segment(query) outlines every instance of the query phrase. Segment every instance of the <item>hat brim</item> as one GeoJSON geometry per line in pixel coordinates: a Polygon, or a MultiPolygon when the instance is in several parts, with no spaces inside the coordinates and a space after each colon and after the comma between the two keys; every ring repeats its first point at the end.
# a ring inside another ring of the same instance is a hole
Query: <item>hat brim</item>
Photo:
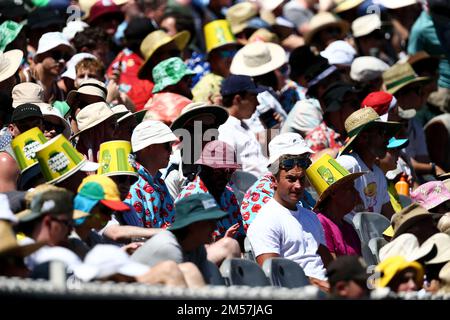
{"type": "Polygon", "coordinates": [[[61,176],[47,182],[45,183],[50,184],[55,184],[60,183],[74,174],[79,171],[84,171],[86,172],[95,171],[98,169],[92,170],[85,170],[87,169],[85,168],[90,166],[88,162],[86,165],[87,159],[83,159],[80,163],[71,170],[68,172],[67,172],[61,176]]]}
{"type": "Polygon", "coordinates": [[[429,77],[417,77],[411,80],[410,80],[398,85],[386,90],[389,93],[394,95],[395,93],[406,86],[414,83],[423,82],[427,82],[431,81],[431,78],[429,77]]]}
{"type": "Polygon", "coordinates": [[[134,114],[136,118],[136,123],[139,124],[143,121],[144,118],[146,113],[149,110],[144,109],[139,111],[138,111],[132,114],[134,114]]]}
{"type": "Polygon", "coordinates": [[[175,230],[183,228],[193,223],[201,221],[212,220],[217,220],[222,218],[228,215],[228,213],[219,209],[213,209],[210,211],[204,211],[200,213],[196,213],[195,215],[189,216],[185,218],[176,220],[178,219],[175,215],[175,221],[169,228],[168,226],[168,230],[175,230]]]}
{"type": "Polygon", "coordinates": [[[81,219],[82,218],[86,217],[90,215],[88,212],[86,212],[79,210],[74,209],[73,212],[73,220],[81,219]]]}
{"type": "Polygon", "coordinates": [[[26,168],[22,171],[18,180],[17,185],[18,189],[22,190],[31,180],[41,174],[41,170],[38,162],[35,162],[34,164],[26,168]]]}
{"type": "Polygon", "coordinates": [[[60,44],[55,47],[51,48],[46,51],[40,52],[36,52],[35,56],[34,57],[34,61],[37,63],[42,62],[41,58],[43,54],[50,52],[48,51],[56,50],[58,49],[66,52],[72,55],[75,53],[75,49],[72,47],[66,44],[62,44],[64,43],[60,44]]]}
{"type": "Polygon", "coordinates": [[[98,119],[98,120],[90,124],[85,128],[84,128],[76,133],[70,137],[70,140],[72,140],[76,137],[80,135],[82,133],[94,127],[111,118],[116,116],[117,115],[113,113],[111,114],[110,114],[106,117],[102,119],[98,119]]]}
{"type": "Polygon", "coordinates": [[[403,148],[408,144],[409,140],[410,139],[400,139],[392,138],[389,140],[389,144],[387,146],[388,149],[392,149],[403,148]]]}
{"type": "Polygon", "coordinates": [[[431,214],[427,212],[425,212],[413,216],[408,219],[405,221],[399,226],[398,227],[396,231],[394,228],[394,234],[393,239],[397,238],[400,235],[409,227],[414,224],[418,221],[422,219],[430,218],[431,220],[431,214]]]}
{"type": "Polygon", "coordinates": [[[184,49],[187,45],[190,39],[190,33],[187,31],[181,31],[173,36],[170,40],[166,41],[161,43],[152,50],[148,55],[145,61],[140,68],[138,72],[138,78],[141,79],[146,79],[145,75],[148,73],[150,77],[152,77],[152,73],[146,71],[149,71],[150,67],[152,67],[149,63],[150,59],[155,52],[160,48],[165,45],[170,44],[168,43],[174,42],[180,51],[184,50],[184,49]]]}
{"type": "Polygon", "coordinates": [[[0,82],[1,82],[11,77],[16,73],[19,68],[22,61],[23,55],[22,51],[17,49],[16,49],[5,52],[3,55],[4,59],[8,61],[9,65],[4,69],[0,75],[0,82]]]}
{"type": "Polygon", "coordinates": [[[121,201],[109,200],[100,200],[100,202],[109,208],[114,210],[117,211],[128,211],[131,209],[126,204],[121,201]]]}
{"type": "Polygon", "coordinates": [[[35,212],[33,213],[30,209],[26,209],[21,211],[16,214],[16,217],[20,223],[31,221],[35,219],[40,216],[40,213],[35,212]]]}
{"type": "Polygon", "coordinates": [[[188,69],[186,69],[184,73],[179,73],[175,74],[175,78],[171,78],[167,80],[170,80],[163,83],[155,83],[155,84],[152,90],[152,93],[155,94],[160,92],[169,86],[174,85],[180,82],[184,77],[188,76],[192,76],[196,75],[196,73],[188,69]]]}
{"type": "Polygon", "coordinates": [[[447,179],[450,179],[450,172],[448,172],[443,174],[442,174],[438,176],[437,177],[438,180],[443,181],[447,179]]]}
{"type": "Polygon", "coordinates": [[[351,137],[341,149],[339,153],[339,155],[345,154],[350,152],[351,151],[353,146],[352,145],[353,143],[360,133],[369,128],[373,126],[379,125],[384,126],[386,127],[388,136],[393,137],[400,129],[402,124],[401,123],[388,121],[374,120],[360,127],[357,132],[351,137]]]}
{"type": "Polygon", "coordinates": [[[7,249],[0,254],[2,255],[10,255],[18,257],[26,257],[38,250],[46,244],[42,242],[34,242],[36,243],[32,243],[24,245],[16,244],[18,245],[7,249]]]}
{"type": "Polygon", "coordinates": [[[400,118],[407,120],[414,118],[416,116],[417,112],[415,109],[403,109],[400,107],[398,107],[398,114],[400,118]]]}
{"type": "Polygon", "coordinates": [[[324,200],[334,191],[346,184],[350,182],[354,182],[357,179],[363,175],[367,173],[368,172],[359,172],[355,173],[351,173],[348,175],[340,179],[334,183],[330,185],[329,186],[319,197],[313,209],[313,210],[317,209],[324,200]]]}
{"type": "Polygon", "coordinates": [[[311,44],[311,42],[317,33],[326,28],[331,27],[337,27],[341,29],[341,33],[344,34],[349,31],[350,27],[348,23],[343,20],[342,21],[338,21],[327,23],[316,28],[311,30],[305,34],[304,38],[305,44],[311,44]]]}
{"type": "Polygon", "coordinates": [[[358,6],[365,1],[363,0],[346,0],[348,1],[343,1],[336,6],[333,10],[333,12],[338,13],[340,13],[349,10],[358,6]]]}
{"type": "Polygon", "coordinates": [[[215,119],[213,127],[217,128],[221,125],[227,120],[229,116],[228,112],[225,108],[218,106],[212,105],[203,106],[198,108],[193,109],[182,114],[174,120],[170,127],[171,130],[173,131],[177,129],[182,128],[189,122],[195,120],[195,118],[201,115],[205,114],[209,115],[213,115],[215,119]]]}
{"type": "Polygon", "coordinates": [[[244,75],[253,77],[263,75],[278,69],[286,63],[287,63],[286,55],[284,49],[280,46],[273,43],[266,43],[267,46],[270,52],[271,60],[265,64],[255,67],[249,67],[245,65],[244,60],[244,56],[243,49],[239,50],[234,57],[231,64],[230,69],[230,73],[237,75],[244,75]]]}

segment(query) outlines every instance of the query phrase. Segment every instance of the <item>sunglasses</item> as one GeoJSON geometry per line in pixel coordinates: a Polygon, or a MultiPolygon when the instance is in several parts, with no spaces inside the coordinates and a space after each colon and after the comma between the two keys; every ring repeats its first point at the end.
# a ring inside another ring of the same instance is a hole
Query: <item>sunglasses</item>
{"type": "Polygon", "coordinates": [[[60,126],[48,121],[44,121],[43,126],[44,124],[44,128],[46,131],[50,131],[54,130],[56,133],[57,134],[62,134],[65,128],[61,126],[60,126]]]}
{"type": "Polygon", "coordinates": [[[67,61],[69,60],[71,56],[68,53],[60,51],[52,51],[50,55],[50,56],[56,61],[62,60],[67,61]]]}
{"type": "Polygon", "coordinates": [[[312,161],[308,158],[302,157],[303,158],[298,158],[288,159],[282,160],[280,164],[280,168],[285,170],[289,170],[295,167],[296,166],[306,169],[307,168],[311,165],[312,161]]]}
{"type": "Polygon", "coordinates": [[[51,220],[55,221],[66,226],[68,228],[72,228],[74,226],[74,222],[73,220],[69,220],[59,219],[55,217],[51,217],[51,220]]]}

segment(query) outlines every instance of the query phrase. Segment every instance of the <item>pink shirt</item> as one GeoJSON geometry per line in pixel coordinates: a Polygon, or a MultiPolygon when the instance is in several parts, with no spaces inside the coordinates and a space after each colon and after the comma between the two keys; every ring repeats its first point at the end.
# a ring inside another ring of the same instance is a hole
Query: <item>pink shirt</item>
{"type": "Polygon", "coordinates": [[[340,227],[323,214],[319,213],[317,215],[323,227],[325,236],[326,244],[330,252],[335,254],[336,256],[349,255],[357,255],[361,256],[361,245],[359,237],[354,229],[351,225],[344,221],[340,227]]]}

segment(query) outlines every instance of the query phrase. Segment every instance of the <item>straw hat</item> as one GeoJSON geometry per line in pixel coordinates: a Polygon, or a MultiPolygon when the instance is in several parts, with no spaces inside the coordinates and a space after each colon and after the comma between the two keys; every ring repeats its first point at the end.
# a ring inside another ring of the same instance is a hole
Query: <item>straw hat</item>
{"type": "Polygon", "coordinates": [[[0,257],[5,256],[11,256],[26,257],[40,248],[45,244],[40,242],[38,243],[34,243],[21,246],[17,241],[16,237],[10,223],[6,221],[0,220],[0,257]]]}
{"type": "Polygon", "coordinates": [[[187,31],[182,31],[178,33],[171,37],[165,32],[161,30],[156,30],[145,37],[141,44],[140,49],[142,55],[145,59],[145,61],[140,68],[138,72],[138,79],[144,79],[148,69],[149,71],[153,66],[149,65],[149,61],[152,56],[157,50],[163,46],[173,42],[178,48],[181,52],[185,48],[189,41],[191,34],[187,31]]]}
{"type": "Polygon", "coordinates": [[[83,155],[78,152],[64,136],[60,134],[39,147],[36,151],[36,156],[39,162],[42,173],[48,184],[55,184],[61,182],[75,173],[79,170],[87,172],[92,172],[98,170],[98,164],[87,160],[83,155]]]}
{"type": "Polygon", "coordinates": [[[333,11],[336,13],[340,13],[354,8],[360,5],[365,0],[334,0],[336,6],[334,7],[333,11]]]}
{"type": "Polygon", "coordinates": [[[70,138],[72,139],[89,129],[94,127],[107,120],[115,116],[114,112],[111,110],[106,102],[98,102],[89,105],[84,108],[77,114],[76,119],[78,125],[79,131],[70,138]]]}
{"type": "Polygon", "coordinates": [[[230,72],[236,75],[245,75],[253,77],[265,74],[275,70],[281,67],[287,62],[285,50],[282,47],[274,43],[254,42],[246,45],[236,53],[231,63],[230,72]]]}
{"type": "Polygon", "coordinates": [[[13,102],[12,106],[15,108],[22,104],[31,103],[37,105],[40,109],[46,121],[59,125],[64,128],[63,133],[64,137],[69,138],[71,133],[71,129],[69,124],[60,112],[51,105],[43,101],[44,93],[44,89],[39,85],[35,83],[28,82],[24,82],[17,85],[13,88],[12,93],[13,102]]]}
{"type": "Polygon", "coordinates": [[[401,89],[410,84],[419,82],[423,83],[432,80],[428,77],[418,77],[414,70],[409,63],[396,63],[388,69],[383,73],[383,81],[387,92],[394,94],[401,89]]]}
{"type": "Polygon", "coordinates": [[[0,50],[0,82],[1,82],[13,76],[17,71],[21,63],[23,56],[23,54],[21,50],[14,49],[6,52],[1,52],[0,50]]]}
{"type": "Polygon", "coordinates": [[[392,136],[401,128],[401,124],[397,122],[386,121],[382,121],[377,113],[374,109],[370,107],[366,107],[358,110],[352,113],[345,121],[345,128],[347,133],[350,138],[341,150],[340,153],[342,154],[351,150],[351,145],[360,133],[364,130],[374,125],[380,125],[385,127],[388,133],[388,135],[392,136]]]}
{"type": "Polygon", "coordinates": [[[322,30],[329,27],[337,27],[341,29],[341,33],[344,34],[349,30],[349,25],[347,22],[328,12],[320,12],[312,17],[309,23],[309,31],[304,35],[305,43],[310,44],[317,33],[322,30]]]}
{"type": "Polygon", "coordinates": [[[254,3],[248,2],[241,2],[232,6],[227,10],[226,14],[226,18],[230,25],[233,34],[237,34],[243,31],[248,25],[248,21],[254,17],[258,16],[258,11],[257,7],[254,3]]]}
{"type": "Polygon", "coordinates": [[[209,104],[202,102],[197,103],[191,103],[185,106],[182,110],[180,114],[173,122],[170,127],[172,131],[180,128],[184,128],[186,123],[191,121],[195,121],[197,117],[205,116],[213,118],[214,126],[217,128],[227,120],[228,116],[228,112],[224,107],[209,104]]]}
{"type": "Polygon", "coordinates": [[[306,171],[306,174],[308,178],[318,195],[318,199],[314,207],[314,209],[318,208],[323,201],[334,191],[346,184],[354,181],[366,173],[364,172],[350,173],[328,154],[325,154],[311,165],[306,171]]]}
{"type": "Polygon", "coordinates": [[[204,33],[207,55],[213,50],[229,44],[237,44],[237,42],[232,31],[231,30],[230,25],[228,21],[223,19],[215,20],[209,23],[204,26],[204,33]]]}
{"type": "Polygon", "coordinates": [[[130,175],[135,177],[139,177],[136,171],[131,165],[129,159],[131,151],[131,143],[128,141],[115,140],[102,143],[99,148],[99,161],[98,159],[99,167],[97,173],[99,175],[111,176],[124,175],[130,175]]]}
{"type": "Polygon", "coordinates": [[[354,38],[356,38],[368,35],[374,31],[381,28],[381,22],[380,18],[378,14],[369,14],[360,17],[354,20],[351,25],[352,33],[354,38]]]}

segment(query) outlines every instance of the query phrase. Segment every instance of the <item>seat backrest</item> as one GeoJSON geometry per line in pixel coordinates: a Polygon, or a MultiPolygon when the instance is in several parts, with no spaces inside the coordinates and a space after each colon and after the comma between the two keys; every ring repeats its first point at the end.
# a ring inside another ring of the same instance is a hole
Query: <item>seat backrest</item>
{"type": "Polygon", "coordinates": [[[271,284],[271,285],[280,287],[293,288],[297,288],[305,286],[310,284],[308,278],[305,274],[302,268],[295,262],[291,260],[284,258],[270,258],[265,260],[262,267],[271,284]]]}
{"type": "Polygon", "coordinates": [[[386,244],[389,243],[382,237],[376,237],[378,238],[373,238],[368,242],[368,246],[371,252],[376,259],[376,262],[379,263],[380,261],[379,252],[382,247],[386,244]]]}
{"type": "Polygon", "coordinates": [[[368,212],[359,212],[354,216],[353,220],[353,224],[357,233],[360,238],[361,242],[368,244],[371,238],[382,237],[382,234],[390,224],[390,222],[387,218],[382,215],[378,213],[368,212]]]}
{"type": "Polygon", "coordinates": [[[256,262],[256,260],[253,249],[251,245],[250,241],[248,237],[245,237],[244,240],[244,258],[248,260],[256,262]]]}
{"type": "Polygon", "coordinates": [[[206,283],[210,285],[226,285],[225,280],[222,276],[219,269],[216,264],[208,260],[206,261],[205,267],[202,273],[204,277],[206,283]]]}
{"type": "Polygon", "coordinates": [[[235,188],[244,193],[256,182],[257,178],[252,174],[244,171],[238,170],[236,170],[233,174],[231,178],[231,180],[235,188]]]}
{"type": "Polygon", "coordinates": [[[220,271],[227,285],[231,286],[232,285],[259,286],[269,286],[270,284],[262,269],[254,262],[244,259],[232,258],[228,258],[222,262],[220,267],[220,271]]]}

